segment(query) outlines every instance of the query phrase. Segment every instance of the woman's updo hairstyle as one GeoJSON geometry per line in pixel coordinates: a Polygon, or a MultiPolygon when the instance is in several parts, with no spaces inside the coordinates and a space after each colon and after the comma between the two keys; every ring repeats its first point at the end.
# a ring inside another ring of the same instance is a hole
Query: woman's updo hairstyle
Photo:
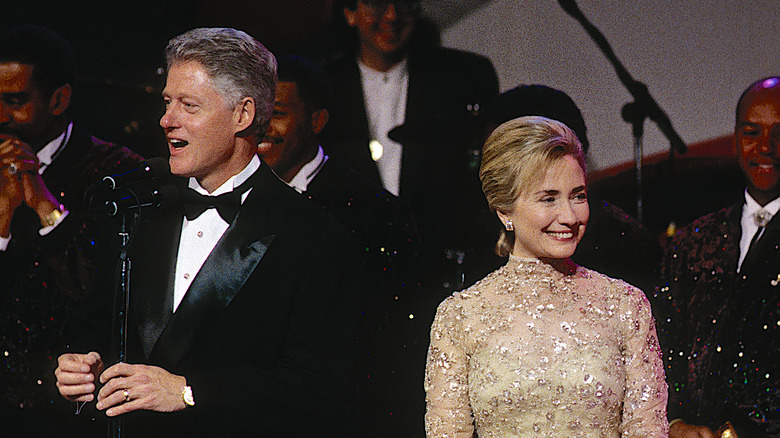
{"type": "MultiPolygon", "coordinates": [[[[567,155],[573,155],[585,172],[585,160],[580,141],[572,130],[560,122],[540,116],[524,116],[506,122],[496,128],[488,138],[483,148],[479,175],[490,210],[511,213],[517,200],[530,185],[542,178],[547,168],[555,161],[567,155]]],[[[502,229],[495,250],[499,256],[505,257],[510,254],[514,245],[514,233],[502,229]]]]}

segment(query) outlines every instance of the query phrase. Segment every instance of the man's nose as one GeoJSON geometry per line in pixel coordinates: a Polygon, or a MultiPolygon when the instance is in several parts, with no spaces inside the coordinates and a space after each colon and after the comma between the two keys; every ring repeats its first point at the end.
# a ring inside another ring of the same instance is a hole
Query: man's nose
{"type": "Polygon", "coordinates": [[[392,3],[388,3],[383,14],[383,18],[389,21],[393,21],[397,19],[397,13],[395,4],[391,2],[392,3]]]}
{"type": "Polygon", "coordinates": [[[772,154],[777,152],[778,140],[778,134],[774,134],[770,131],[766,135],[762,135],[757,145],[756,149],[758,153],[763,154],[772,154]]]}
{"type": "Polygon", "coordinates": [[[173,115],[173,110],[169,107],[162,116],[159,122],[160,126],[165,129],[175,126],[176,122],[176,118],[174,114],[173,115]]]}

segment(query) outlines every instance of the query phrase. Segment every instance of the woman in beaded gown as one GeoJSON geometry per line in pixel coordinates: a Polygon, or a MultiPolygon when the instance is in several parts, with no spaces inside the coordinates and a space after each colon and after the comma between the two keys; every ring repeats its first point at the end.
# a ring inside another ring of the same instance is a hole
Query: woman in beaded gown
{"type": "Polygon", "coordinates": [[[487,201],[505,226],[495,250],[502,256],[510,256],[507,264],[464,291],[451,295],[440,304],[432,327],[425,382],[427,409],[425,420],[428,438],[471,438],[475,431],[478,438],[545,437],[666,437],[669,432],[666,415],[667,387],[654,323],[648,301],[638,288],[576,265],[569,260],[585,230],[589,214],[587,200],[583,153],[575,134],[562,123],[541,117],[520,117],[502,125],[486,140],[480,174],[487,201]]]}

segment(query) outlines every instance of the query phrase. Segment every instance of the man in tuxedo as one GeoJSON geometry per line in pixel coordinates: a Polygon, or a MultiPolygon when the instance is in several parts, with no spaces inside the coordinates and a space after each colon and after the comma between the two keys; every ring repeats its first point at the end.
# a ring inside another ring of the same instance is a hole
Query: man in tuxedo
{"type": "Polygon", "coordinates": [[[420,384],[409,371],[417,369],[424,357],[415,355],[408,346],[414,341],[412,333],[428,333],[425,322],[408,318],[415,312],[415,300],[420,290],[416,285],[418,240],[413,220],[408,208],[403,202],[385,190],[362,177],[342,162],[325,154],[317,138],[328,119],[331,99],[329,78],[320,67],[308,60],[294,56],[279,57],[278,84],[273,114],[263,142],[259,145],[258,153],[283,180],[333,214],[361,247],[361,309],[357,374],[358,380],[359,416],[356,424],[361,436],[407,436],[420,413],[407,408],[420,384]]]}
{"type": "Polygon", "coordinates": [[[663,266],[664,281],[659,291],[660,303],[671,303],[668,314],[659,319],[659,330],[664,346],[670,390],[670,437],[713,437],[725,422],[729,421],[739,437],[780,437],[780,416],[778,409],[780,374],[777,357],[779,333],[780,279],[780,182],[780,77],[770,77],[751,84],[739,99],[736,112],[735,145],[739,164],[748,184],[742,202],[698,219],[678,232],[668,249],[663,266]]]}
{"type": "Polygon", "coordinates": [[[143,436],[349,436],[354,310],[354,257],[348,234],[325,212],[287,186],[257,156],[257,134],[265,131],[272,111],[276,81],[276,61],[271,52],[247,34],[233,29],[197,28],[171,39],[166,50],[168,72],[163,97],[167,108],[160,122],[168,139],[171,173],[181,179],[181,203],[145,218],[131,243],[132,269],[127,361],[104,369],[105,345],[96,344],[100,349],[63,354],[59,359],[57,388],[65,398],[81,402],[97,401],[95,407],[110,417],[125,416],[128,430],[143,436]]]}
{"type": "Polygon", "coordinates": [[[475,113],[498,94],[498,81],[491,62],[482,56],[419,42],[415,33],[420,11],[420,0],[347,0],[342,10],[348,25],[355,29],[358,44],[357,51],[326,64],[325,69],[333,81],[336,99],[331,112],[331,121],[325,131],[323,142],[326,153],[343,160],[362,175],[396,195],[409,204],[415,217],[426,257],[437,270],[447,250],[458,250],[464,233],[463,218],[477,210],[464,193],[479,192],[475,151],[480,150],[482,129],[475,129],[475,113]]]}
{"type": "Polygon", "coordinates": [[[309,60],[294,55],[278,58],[278,82],[273,113],[263,140],[258,147],[258,153],[283,181],[318,204],[326,208],[354,238],[360,247],[368,268],[379,284],[395,287],[402,283],[413,283],[418,240],[413,219],[407,205],[379,186],[364,178],[340,160],[325,154],[318,137],[328,122],[332,93],[329,79],[321,68],[309,60]]]}
{"type": "Polygon", "coordinates": [[[0,309],[0,351],[4,352],[0,369],[0,415],[4,422],[4,431],[11,434],[52,435],[60,426],[47,430],[53,416],[52,407],[62,401],[54,391],[52,358],[64,349],[63,328],[85,296],[95,291],[102,275],[112,276],[113,271],[98,270],[101,260],[106,259],[118,236],[89,216],[83,207],[82,199],[89,186],[104,175],[125,171],[138,165],[142,158],[129,150],[90,136],[72,122],[68,114],[75,77],[75,62],[71,47],[63,38],[50,30],[36,26],[8,26],[0,31],[0,309]]]}

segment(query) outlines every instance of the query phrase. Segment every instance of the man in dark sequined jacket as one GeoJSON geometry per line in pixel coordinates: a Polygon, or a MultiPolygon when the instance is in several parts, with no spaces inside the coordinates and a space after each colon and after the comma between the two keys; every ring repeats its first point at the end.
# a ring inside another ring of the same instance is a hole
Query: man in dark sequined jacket
{"type": "Polygon", "coordinates": [[[753,83],[743,94],[738,103],[735,132],[736,153],[747,182],[744,201],[725,209],[700,218],[678,232],[668,249],[663,266],[663,281],[658,296],[659,330],[663,338],[670,390],[670,437],[709,437],[729,421],[740,438],[780,437],[780,424],[778,388],[780,381],[780,362],[777,358],[780,329],[780,217],[776,214],[780,205],[780,78],[772,77],[753,83]]]}

